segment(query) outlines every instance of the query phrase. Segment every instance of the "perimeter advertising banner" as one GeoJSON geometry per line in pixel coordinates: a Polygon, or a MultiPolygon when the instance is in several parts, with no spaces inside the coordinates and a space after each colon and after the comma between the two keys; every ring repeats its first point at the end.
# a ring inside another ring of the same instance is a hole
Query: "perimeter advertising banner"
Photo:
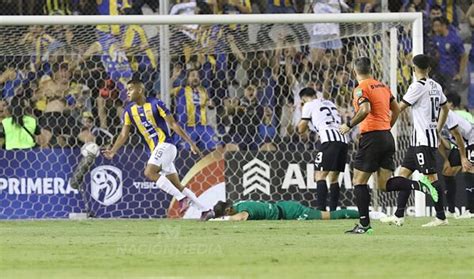
{"type": "MultiPolygon", "coordinates": [[[[144,169],[149,157],[147,153],[140,149],[124,149],[111,161],[99,156],[89,172],[84,179],[85,190],[82,194],[68,185],[73,171],[81,158],[80,149],[39,149],[27,151],[10,151],[0,150],[0,215],[0,219],[59,218],[68,218],[70,213],[76,213],[87,212],[96,217],[107,218],[111,217],[142,218],[181,217],[176,213],[177,206],[172,202],[171,197],[156,187],[155,182],[147,181],[143,174],[144,169]]],[[[185,184],[198,194],[204,203],[213,204],[216,200],[224,198],[223,160],[221,155],[212,153],[203,158],[199,158],[186,151],[179,151],[176,163],[177,169],[185,184]],[[220,189],[216,195],[216,189],[209,190],[220,183],[220,189]],[[212,201],[207,200],[212,197],[212,201]]],[[[185,214],[189,217],[196,217],[197,213],[191,210],[185,214]]]]}
{"type": "MultiPolygon", "coordinates": [[[[232,152],[225,155],[226,164],[225,169],[226,197],[232,201],[243,200],[266,200],[270,201],[291,200],[299,201],[308,206],[316,207],[316,186],[314,180],[315,171],[313,162],[314,158],[313,153],[309,151],[296,152],[288,151],[262,152],[252,151],[245,152],[232,152]]],[[[341,188],[339,205],[346,207],[355,206],[349,170],[347,169],[340,183],[346,185],[341,188]]],[[[381,193],[379,195],[379,205],[389,214],[395,213],[397,193],[381,193]]],[[[456,206],[464,211],[465,199],[465,182],[460,174],[457,178],[458,186],[456,201],[456,206]]],[[[434,214],[431,201],[427,199],[426,215],[430,216],[434,214]]],[[[414,215],[414,207],[408,207],[408,215],[414,215]]],[[[442,169],[442,164],[439,164],[438,169],[442,169]]]]}

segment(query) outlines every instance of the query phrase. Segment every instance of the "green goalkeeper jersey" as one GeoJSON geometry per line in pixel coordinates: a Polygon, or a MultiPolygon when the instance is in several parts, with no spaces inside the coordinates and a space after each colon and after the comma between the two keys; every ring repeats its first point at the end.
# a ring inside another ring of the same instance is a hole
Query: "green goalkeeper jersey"
{"type": "Polygon", "coordinates": [[[307,215],[311,209],[301,205],[300,203],[291,201],[284,201],[273,203],[274,202],[252,201],[241,201],[234,204],[233,207],[237,213],[244,212],[249,213],[248,220],[274,220],[283,219],[290,220],[307,219],[307,215]]]}
{"type": "Polygon", "coordinates": [[[233,205],[234,210],[238,213],[245,212],[249,213],[248,220],[279,220],[279,211],[275,203],[259,201],[239,201],[233,205]]]}

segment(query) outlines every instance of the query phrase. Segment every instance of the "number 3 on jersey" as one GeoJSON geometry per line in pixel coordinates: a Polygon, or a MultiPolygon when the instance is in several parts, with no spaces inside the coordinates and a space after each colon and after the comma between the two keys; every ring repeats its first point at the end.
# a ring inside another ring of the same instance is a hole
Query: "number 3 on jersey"
{"type": "Polygon", "coordinates": [[[318,152],[316,156],[315,163],[316,164],[320,164],[322,162],[323,152],[318,152]]]}
{"type": "Polygon", "coordinates": [[[327,107],[321,107],[320,110],[321,112],[326,111],[326,116],[330,117],[332,119],[328,121],[326,121],[326,125],[329,125],[334,123],[339,124],[341,124],[339,120],[340,119],[339,112],[338,112],[336,107],[331,108],[327,107]]]}

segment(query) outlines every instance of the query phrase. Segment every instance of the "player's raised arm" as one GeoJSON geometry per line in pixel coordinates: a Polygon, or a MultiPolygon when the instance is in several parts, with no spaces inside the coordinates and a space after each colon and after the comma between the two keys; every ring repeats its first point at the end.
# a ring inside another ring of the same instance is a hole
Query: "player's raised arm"
{"type": "Polygon", "coordinates": [[[193,154],[198,154],[196,155],[202,156],[202,154],[198,147],[196,145],[178,123],[177,123],[172,115],[166,115],[164,118],[170,128],[171,129],[175,132],[191,146],[191,150],[193,154]]]}
{"type": "Polygon", "coordinates": [[[103,155],[108,159],[111,160],[115,155],[118,150],[127,142],[130,132],[130,125],[123,125],[122,129],[117,139],[113,145],[112,149],[107,149],[103,151],[103,155]]]}

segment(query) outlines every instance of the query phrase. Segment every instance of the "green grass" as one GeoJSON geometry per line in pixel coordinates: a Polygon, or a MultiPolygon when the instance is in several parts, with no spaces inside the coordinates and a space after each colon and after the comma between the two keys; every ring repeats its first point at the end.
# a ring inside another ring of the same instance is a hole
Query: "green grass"
{"type": "Polygon", "coordinates": [[[374,235],[344,235],[343,231],[352,227],[355,220],[339,221],[274,221],[240,222],[205,222],[174,220],[99,220],[77,221],[22,221],[0,222],[0,278],[160,278],[167,277],[182,278],[186,277],[201,278],[360,278],[474,278],[474,220],[450,220],[450,226],[433,228],[420,228],[429,218],[417,219],[408,219],[404,227],[393,227],[373,221],[374,235]]]}

